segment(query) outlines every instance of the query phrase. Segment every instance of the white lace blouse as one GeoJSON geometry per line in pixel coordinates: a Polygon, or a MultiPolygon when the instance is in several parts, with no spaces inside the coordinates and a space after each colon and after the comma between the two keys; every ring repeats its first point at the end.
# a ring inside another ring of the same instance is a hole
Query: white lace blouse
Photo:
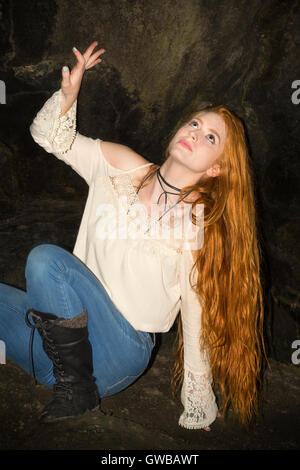
{"type": "MultiPolygon", "coordinates": [[[[76,118],[77,100],[63,117],[59,118],[60,112],[61,90],[58,90],[47,100],[29,128],[33,139],[47,151],[71,166],[86,182],[89,187],[88,195],[73,252],[94,274],[101,282],[114,304],[123,316],[138,330],[150,332],[169,332],[180,310],[182,320],[184,348],[184,378],[181,394],[181,399],[184,409],[179,419],[179,425],[191,429],[199,429],[210,425],[216,419],[217,407],[212,387],[212,379],[207,355],[200,347],[199,342],[201,327],[201,307],[197,297],[189,282],[189,276],[193,263],[192,252],[177,243],[153,236],[153,232],[146,234],[144,228],[149,228],[149,217],[139,218],[139,214],[145,215],[144,211],[133,210],[140,204],[130,176],[136,170],[123,171],[112,166],[105,159],[101,149],[101,140],[89,138],[76,132],[76,118]],[[134,227],[136,234],[137,222],[143,228],[141,237],[130,236],[130,227],[134,227]],[[123,212],[123,202],[127,204],[123,212]]],[[[148,163],[137,168],[146,167],[152,163],[148,163]]]]}

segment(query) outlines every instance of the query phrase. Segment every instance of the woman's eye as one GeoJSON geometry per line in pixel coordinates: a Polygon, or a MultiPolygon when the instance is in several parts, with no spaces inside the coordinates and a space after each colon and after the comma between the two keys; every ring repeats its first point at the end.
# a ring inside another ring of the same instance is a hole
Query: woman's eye
{"type": "Polygon", "coordinates": [[[210,134],[206,136],[209,141],[209,142],[214,144],[215,142],[215,138],[213,134],[210,134]]]}
{"type": "Polygon", "coordinates": [[[192,127],[197,128],[198,128],[198,122],[196,121],[191,121],[190,124],[192,127]]]}

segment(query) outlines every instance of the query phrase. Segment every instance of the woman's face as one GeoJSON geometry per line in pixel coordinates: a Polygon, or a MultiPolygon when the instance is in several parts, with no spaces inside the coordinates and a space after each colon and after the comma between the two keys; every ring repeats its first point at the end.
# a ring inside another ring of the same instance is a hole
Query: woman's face
{"type": "Polygon", "coordinates": [[[214,164],[215,160],[221,155],[224,149],[226,138],[226,128],[224,120],[217,114],[212,111],[204,111],[185,124],[180,128],[172,139],[169,145],[169,157],[178,161],[192,172],[200,174],[206,174],[209,176],[217,176],[219,172],[219,166],[214,164]]]}

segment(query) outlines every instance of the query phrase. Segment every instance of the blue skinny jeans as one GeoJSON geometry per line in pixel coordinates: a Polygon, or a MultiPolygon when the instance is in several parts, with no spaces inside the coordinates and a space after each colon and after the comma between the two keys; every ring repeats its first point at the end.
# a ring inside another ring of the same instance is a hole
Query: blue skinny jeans
{"type": "MultiPolygon", "coordinates": [[[[79,315],[86,307],[88,314],[88,332],[93,354],[94,377],[101,397],[109,396],[117,393],[129,386],[143,373],[149,362],[155,342],[155,335],[135,329],[116,308],[99,280],[95,276],[78,258],[61,247],[51,244],[43,244],[33,247],[28,256],[25,270],[26,286],[26,292],[15,287],[0,283],[0,340],[4,341],[6,349],[6,356],[17,364],[24,370],[31,374],[29,363],[29,353],[30,329],[25,322],[25,312],[31,308],[43,312],[51,313],[67,319],[79,315]]],[[[37,381],[47,386],[52,386],[55,382],[52,363],[44,351],[41,336],[37,332],[34,336],[33,347],[33,355],[35,374],[37,381]]]]}

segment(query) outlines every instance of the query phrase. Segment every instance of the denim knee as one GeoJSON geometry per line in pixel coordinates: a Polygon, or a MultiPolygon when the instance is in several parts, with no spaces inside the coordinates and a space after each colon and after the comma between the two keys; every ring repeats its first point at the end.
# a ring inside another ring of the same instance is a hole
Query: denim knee
{"type": "Polygon", "coordinates": [[[57,249],[60,249],[56,245],[48,244],[41,244],[36,246],[29,252],[26,263],[25,271],[25,275],[26,279],[33,276],[33,275],[41,278],[45,272],[45,270],[54,259],[57,259],[57,249]]]}

